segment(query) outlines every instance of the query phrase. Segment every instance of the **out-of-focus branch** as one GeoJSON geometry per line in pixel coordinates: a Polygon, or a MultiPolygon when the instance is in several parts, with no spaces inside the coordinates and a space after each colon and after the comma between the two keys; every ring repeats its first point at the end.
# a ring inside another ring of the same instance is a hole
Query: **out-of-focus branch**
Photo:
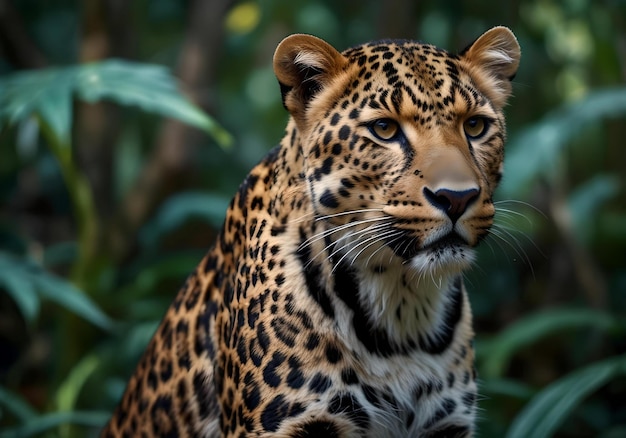
{"type": "MultiPolygon", "coordinates": [[[[119,227],[113,236],[116,253],[122,258],[132,250],[132,245],[135,241],[136,232],[163,199],[178,189],[185,187],[193,174],[193,161],[195,146],[201,141],[203,134],[195,129],[176,121],[169,120],[164,123],[152,154],[143,169],[136,183],[126,196],[121,207],[119,227]]],[[[190,98],[202,108],[209,111],[213,103],[209,94],[214,84],[223,33],[223,24],[224,17],[232,2],[231,0],[197,0],[192,2],[189,8],[189,23],[177,67],[177,73],[185,90],[190,98]]]]}

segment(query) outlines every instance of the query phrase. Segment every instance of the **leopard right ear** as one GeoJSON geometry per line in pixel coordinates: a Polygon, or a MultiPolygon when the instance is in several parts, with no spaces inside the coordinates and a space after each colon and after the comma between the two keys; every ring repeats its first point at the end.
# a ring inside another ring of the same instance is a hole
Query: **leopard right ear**
{"type": "Polygon", "coordinates": [[[273,60],[274,71],[280,85],[283,104],[297,121],[303,120],[306,109],[311,99],[331,81],[334,76],[344,69],[347,63],[347,59],[328,43],[314,36],[301,34],[295,34],[285,38],[278,46],[275,52],[273,60]]]}
{"type": "Polygon", "coordinates": [[[511,93],[511,82],[515,76],[519,65],[521,53],[519,44],[515,36],[507,27],[497,26],[487,31],[461,53],[462,60],[466,62],[470,71],[474,73],[474,80],[482,90],[492,101],[497,107],[503,107],[511,93]]]}

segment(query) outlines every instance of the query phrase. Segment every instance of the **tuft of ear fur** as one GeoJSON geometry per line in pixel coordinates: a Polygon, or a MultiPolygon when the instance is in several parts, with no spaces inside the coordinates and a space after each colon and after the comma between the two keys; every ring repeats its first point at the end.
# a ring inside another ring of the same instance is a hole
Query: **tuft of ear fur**
{"type": "Polygon", "coordinates": [[[301,34],[295,34],[285,38],[278,46],[275,52],[273,60],[274,71],[280,85],[283,103],[285,107],[299,123],[303,121],[308,103],[322,89],[347,65],[347,59],[328,43],[314,36],[301,34]]]}
{"type": "Polygon", "coordinates": [[[482,91],[489,97],[496,106],[502,108],[511,94],[512,89],[511,82],[515,76],[520,62],[521,50],[516,38],[510,29],[499,25],[487,31],[466,49],[462,52],[461,57],[465,61],[482,91]]]}

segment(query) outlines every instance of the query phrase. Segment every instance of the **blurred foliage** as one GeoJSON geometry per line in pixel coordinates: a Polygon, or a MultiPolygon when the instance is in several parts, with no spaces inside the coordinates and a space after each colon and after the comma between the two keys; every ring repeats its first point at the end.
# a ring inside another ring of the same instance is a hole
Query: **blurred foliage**
{"type": "Polygon", "coordinates": [[[231,144],[230,135],[220,128],[214,121],[185,100],[177,89],[174,80],[163,67],[116,60],[108,60],[101,62],[61,68],[51,68],[16,73],[0,80],[0,125],[22,122],[32,117],[38,117],[52,132],[55,138],[51,143],[58,143],[63,147],[69,146],[71,142],[70,136],[72,112],[72,101],[74,97],[89,102],[94,102],[104,99],[109,99],[119,104],[140,106],[143,110],[169,117],[178,118],[189,124],[205,130],[216,138],[222,146],[231,144]]]}
{"type": "Polygon", "coordinates": [[[626,434],[626,252],[626,147],[626,3],[622,0],[522,0],[518,2],[393,0],[388,2],[311,0],[220,1],[142,0],[119,7],[106,0],[80,3],[0,0],[0,397],[0,436],[94,436],[122,393],[126,381],[175,292],[215,238],[228,201],[249,169],[281,138],[287,118],[271,67],[272,51],[283,36],[295,32],[313,33],[342,48],[376,38],[401,37],[422,40],[453,50],[462,48],[489,27],[500,24],[512,27],[522,46],[522,63],[514,84],[515,96],[507,110],[509,133],[505,175],[497,203],[497,223],[468,279],[477,333],[477,366],[481,382],[479,436],[617,437],[626,434]],[[236,138],[230,150],[219,147],[229,139],[213,118],[236,138]],[[171,124],[172,116],[195,128],[171,124]],[[210,19],[223,26],[201,26],[210,19]],[[145,198],[155,201],[142,208],[145,198]]]}

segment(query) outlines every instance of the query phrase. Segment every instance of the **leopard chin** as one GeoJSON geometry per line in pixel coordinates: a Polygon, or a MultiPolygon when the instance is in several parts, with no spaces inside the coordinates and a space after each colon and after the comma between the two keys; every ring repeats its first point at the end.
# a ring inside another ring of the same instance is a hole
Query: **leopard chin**
{"type": "Polygon", "coordinates": [[[418,252],[408,261],[408,265],[422,275],[443,276],[441,275],[449,276],[456,275],[468,269],[475,260],[475,250],[467,245],[464,240],[455,235],[453,236],[447,236],[432,243],[418,252]]]}

